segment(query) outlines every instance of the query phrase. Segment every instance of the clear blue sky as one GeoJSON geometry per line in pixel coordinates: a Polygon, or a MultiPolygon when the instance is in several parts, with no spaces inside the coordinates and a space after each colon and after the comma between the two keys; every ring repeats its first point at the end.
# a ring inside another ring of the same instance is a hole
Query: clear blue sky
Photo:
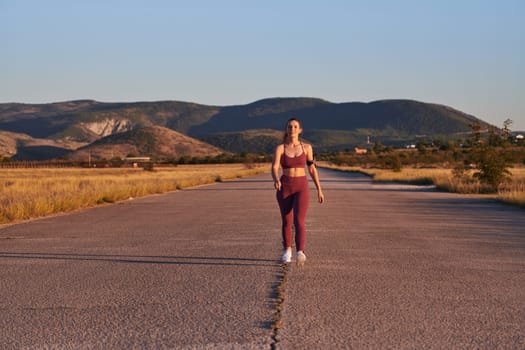
{"type": "Polygon", "coordinates": [[[141,0],[0,0],[0,102],[44,103],[78,99],[93,99],[101,101],[142,101],[175,100],[214,105],[244,104],[268,97],[318,97],[334,102],[370,101],[401,98],[444,104],[471,114],[501,127],[507,117],[514,121],[512,130],[525,130],[525,0],[321,0],[317,1],[303,0],[141,0]]]}

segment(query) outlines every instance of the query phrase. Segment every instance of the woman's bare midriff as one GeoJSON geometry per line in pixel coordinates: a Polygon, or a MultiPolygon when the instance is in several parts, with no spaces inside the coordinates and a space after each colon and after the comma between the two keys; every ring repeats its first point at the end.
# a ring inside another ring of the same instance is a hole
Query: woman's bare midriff
{"type": "Polygon", "coordinates": [[[283,169],[283,175],[290,177],[295,177],[306,176],[306,173],[304,168],[286,168],[288,169],[283,169]]]}

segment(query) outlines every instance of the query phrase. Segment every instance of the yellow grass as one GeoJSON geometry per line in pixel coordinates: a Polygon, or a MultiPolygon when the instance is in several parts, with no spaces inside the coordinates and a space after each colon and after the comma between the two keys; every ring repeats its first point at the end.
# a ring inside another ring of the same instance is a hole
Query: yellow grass
{"type": "MultiPolygon", "coordinates": [[[[346,171],[360,172],[371,176],[374,181],[392,181],[416,184],[432,184],[442,190],[459,193],[483,193],[483,185],[471,177],[473,171],[466,173],[464,178],[459,179],[453,175],[452,169],[438,168],[403,168],[401,172],[395,172],[391,170],[379,169],[372,169],[357,167],[339,166],[324,164],[323,166],[334,169],[346,171]]],[[[490,196],[489,197],[511,204],[525,207],[525,168],[521,167],[518,167],[509,169],[512,174],[512,182],[502,185],[498,193],[490,196]]]]}
{"type": "Polygon", "coordinates": [[[90,169],[71,168],[61,169],[0,169],[0,223],[7,223],[50,215],[117,201],[176,190],[199,185],[267,172],[271,167],[267,164],[260,164],[248,166],[241,164],[226,164],[222,165],[180,165],[176,167],[164,168],[157,168],[153,172],[140,169],[124,168],[90,169]]]}
{"type": "Polygon", "coordinates": [[[525,208],[525,168],[515,168],[510,170],[512,174],[512,181],[511,185],[505,187],[499,191],[498,195],[498,199],[506,203],[517,205],[525,208]]]}

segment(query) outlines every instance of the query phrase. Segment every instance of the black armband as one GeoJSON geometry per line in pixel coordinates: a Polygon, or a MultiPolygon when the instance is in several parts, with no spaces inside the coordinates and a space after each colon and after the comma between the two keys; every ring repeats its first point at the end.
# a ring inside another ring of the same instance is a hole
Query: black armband
{"type": "Polygon", "coordinates": [[[315,162],[315,160],[307,160],[306,163],[309,167],[310,166],[314,164],[315,162]]]}

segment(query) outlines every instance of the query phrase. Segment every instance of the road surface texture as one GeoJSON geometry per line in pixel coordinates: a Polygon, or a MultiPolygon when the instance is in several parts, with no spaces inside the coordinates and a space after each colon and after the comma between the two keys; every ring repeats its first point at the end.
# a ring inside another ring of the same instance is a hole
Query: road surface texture
{"type": "Polygon", "coordinates": [[[0,349],[525,349],[525,210],[488,201],[435,191],[430,188],[395,184],[374,184],[362,175],[320,170],[326,201],[323,205],[316,203],[314,188],[307,221],[307,258],[304,268],[280,265],[280,219],[269,174],[143,198],[4,227],[0,232],[0,349]]]}

